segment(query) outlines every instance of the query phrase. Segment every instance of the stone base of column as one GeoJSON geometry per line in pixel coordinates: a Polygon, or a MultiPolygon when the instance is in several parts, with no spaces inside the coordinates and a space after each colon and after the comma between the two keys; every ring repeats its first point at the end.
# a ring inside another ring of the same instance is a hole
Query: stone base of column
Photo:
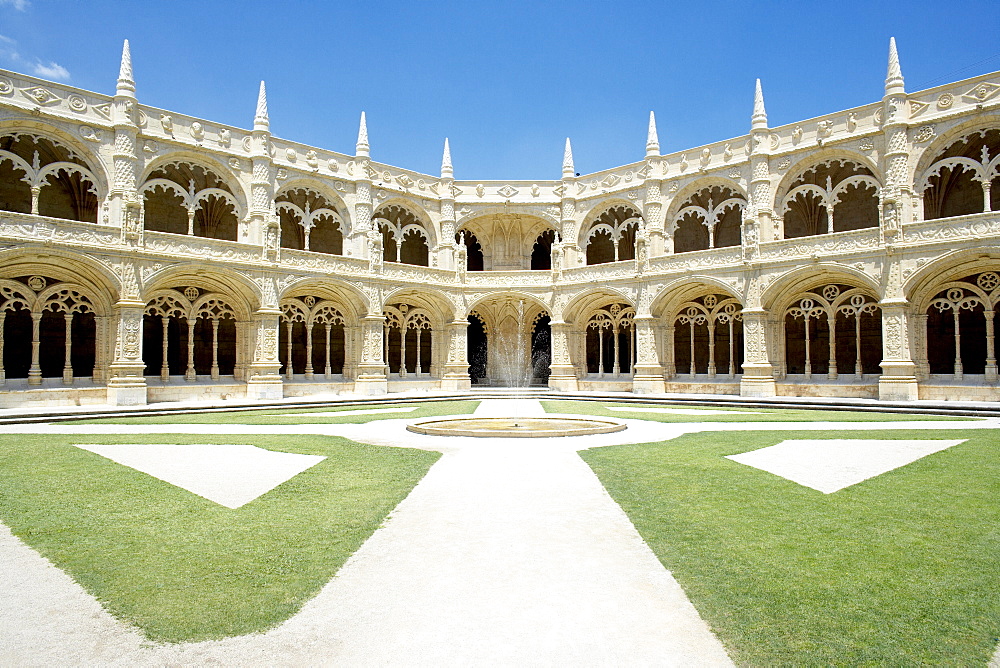
{"type": "Polygon", "coordinates": [[[743,374],[740,384],[740,396],[745,397],[754,398],[773,397],[777,395],[775,379],[772,374],[772,369],[769,364],[759,368],[755,368],[751,365],[743,364],[743,374]]]}
{"type": "Polygon", "coordinates": [[[270,374],[253,374],[247,382],[246,397],[249,400],[275,400],[283,398],[283,383],[280,375],[276,373],[270,374]]]}
{"type": "Polygon", "coordinates": [[[884,373],[879,379],[879,399],[885,401],[914,401],[918,399],[918,381],[916,377],[916,365],[911,362],[891,362],[883,361],[881,365],[884,373]]]}
{"type": "Polygon", "coordinates": [[[384,395],[388,393],[387,380],[384,365],[370,366],[362,364],[358,368],[358,374],[355,380],[355,393],[364,395],[373,396],[384,395]]]}
{"type": "Polygon", "coordinates": [[[918,382],[915,376],[906,377],[904,376],[881,376],[879,380],[879,399],[883,401],[914,401],[918,399],[918,382]]]}
{"type": "Polygon", "coordinates": [[[559,391],[578,391],[578,380],[573,367],[569,366],[562,367],[552,366],[550,370],[550,375],[548,381],[548,386],[553,389],[559,391]]]}
{"type": "Polygon", "coordinates": [[[117,376],[110,379],[107,386],[107,403],[112,406],[135,406],[147,404],[147,387],[143,375],[117,376]]]}
{"type": "Polygon", "coordinates": [[[441,381],[441,389],[448,391],[467,391],[471,390],[471,379],[468,373],[464,369],[460,370],[452,370],[446,368],[446,372],[441,381]]]}
{"type": "Polygon", "coordinates": [[[637,364],[633,378],[632,392],[636,394],[644,394],[665,393],[665,384],[662,370],[659,366],[649,367],[648,368],[637,364]]]}

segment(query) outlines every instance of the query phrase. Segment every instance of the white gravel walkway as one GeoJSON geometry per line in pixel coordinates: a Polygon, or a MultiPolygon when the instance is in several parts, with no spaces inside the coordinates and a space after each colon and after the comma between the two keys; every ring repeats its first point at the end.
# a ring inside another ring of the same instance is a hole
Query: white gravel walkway
{"type": "MultiPolygon", "coordinates": [[[[481,439],[425,436],[404,431],[407,420],[394,419],[359,425],[142,425],[142,433],[290,434],[301,433],[335,434],[363,442],[441,450],[445,455],[328,585],[294,617],[267,633],[204,643],[163,646],[144,645],[139,634],[111,618],[70,579],[0,527],[0,645],[0,665],[148,665],[181,664],[406,666],[421,665],[731,665],[727,656],[668,571],[664,569],[576,451],[599,445],[666,440],[686,432],[736,430],[995,428],[996,422],[667,424],[626,419],[629,429],[621,433],[568,439],[481,439]]],[[[54,424],[5,426],[6,433],[136,433],[135,426],[54,424]]],[[[501,415],[511,408],[498,400],[482,402],[478,415],[501,415]]],[[[517,405],[519,416],[541,412],[537,401],[517,405]]]]}

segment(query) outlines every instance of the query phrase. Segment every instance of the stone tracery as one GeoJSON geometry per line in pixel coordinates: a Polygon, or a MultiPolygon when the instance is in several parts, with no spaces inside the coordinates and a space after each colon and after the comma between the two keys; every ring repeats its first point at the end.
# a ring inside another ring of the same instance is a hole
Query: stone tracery
{"type": "MultiPolygon", "coordinates": [[[[513,183],[456,181],[448,154],[439,179],[371,161],[365,126],[353,157],[271,139],[265,98],[260,97],[252,131],[228,130],[224,143],[207,122],[139,105],[133,85],[73,112],[81,123],[70,132],[61,103],[76,93],[57,84],[53,104],[34,110],[18,95],[0,98],[6,117],[0,136],[0,248],[0,337],[8,391],[59,376],[72,390],[142,401],[190,396],[203,391],[216,396],[275,397],[319,387],[373,393],[419,386],[463,389],[473,378],[492,383],[489,359],[498,353],[515,304],[525,303],[524,321],[514,325],[529,349],[534,381],[561,388],[736,392],[752,396],[815,393],[891,398],[940,397],[960,386],[965,396],[996,397],[996,289],[1000,156],[1000,99],[969,97],[978,85],[998,86],[997,74],[945,86],[950,106],[935,105],[945,91],[906,93],[895,76],[880,102],[797,124],[769,129],[759,88],[749,135],[662,157],[657,141],[647,141],[645,161],[577,177],[568,145],[561,180],[513,183]],[[36,278],[55,290],[43,309],[27,280],[36,278]],[[81,279],[48,270],[64,261],[81,279]]],[[[32,84],[20,75],[5,73],[13,88],[32,84]]]]}

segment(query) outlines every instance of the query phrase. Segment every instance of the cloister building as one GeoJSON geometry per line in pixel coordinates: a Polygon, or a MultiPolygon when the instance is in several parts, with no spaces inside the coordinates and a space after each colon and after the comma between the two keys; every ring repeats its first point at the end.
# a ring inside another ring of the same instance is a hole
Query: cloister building
{"type": "Polygon", "coordinates": [[[758,80],[748,134],[663,156],[651,112],[644,156],[632,164],[578,176],[567,139],[560,180],[467,182],[455,178],[446,139],[440,175],[422,174],[371,160],[364,114],[353,156],[272,137],[263,82],[250,131],[140,104],[126,41],[114,95],[102,95],[1,70],[0,79],[0,406],[75,404],[132,405],[175,400],[245,398],[252,400],[334,393],[380,394],[420,388],[451,391],[516,382],[510,371],[553,389],[778,396],[998,400],[996,345],[1000,273],[1000,72],[912,93],[906,91],[893,41],[882,100],[782,127],[769,127],[758,80]]]}

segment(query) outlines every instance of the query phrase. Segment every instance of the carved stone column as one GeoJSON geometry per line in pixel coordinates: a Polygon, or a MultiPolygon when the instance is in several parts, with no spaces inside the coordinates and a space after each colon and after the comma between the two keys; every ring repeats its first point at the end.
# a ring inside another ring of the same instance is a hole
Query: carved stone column
{"type": "Polygon", "coordinates": [[[633,386],[632,391],[637,394],[664,393],[665,389],[663,370],[658,356],[655,335],[655,329],[656,320],[650,315],[636,316],[633,321],[636,329],[636,363],[633,378],[633,386]]]}
{"type": "Polygon", "coordinates": [[[260,399],[269,400],[283,398],[283,385],[279,371],[281,364],[278,351],[280,312],[277,308],[262,308],[253,314],[250,330],[253,336],[253,360],[248,367],[247,386],[247,398],[253,400],[260,399]]]}
{"type": "Polygon", "coordinates": [[[144,373],[145,365],[142,354],[144,302],[134,299],[123,299],[115,305],[114,319],[116,323],[114,358],[110,365],[110,378],[107,385],[107,404],[114,406],[125,406],[144,405],[148,402],[144,373]]]}
{"type": "Polygon", "coordinates": [[[468,320],[456,320],[447,325],[447,337],[448,344],[445,371],[441,385],[442,389],[452,391],[471,389],[471,380],[468,372],[469,368],[467,357],[467,340],[468,320]]]}
{"type": "Polygon", "coordinates": [[[550,368],[549,387],[560,391],[576,391],[578,387],[576,370],[571,362],[570,349],[571,326],[563,321],[551,322],[552,359],[550,368]]]}
{"type": "Polygon", "coordinates": [[[361,328],[362,336],[361,357],[355,382],[355,392],[359,394],[372,395],[382,395],[387,393],[387,379],[385,371],[385,363],[383,359],[383,331],[385,319],[382,315],[369,314],[362,319],[361,328]]]}
{"type": "Polygon", "coordinates": [[[886,299],[881,302],[882,316],[882,332],[883,350],[881,366],[883,375],[879,378],[879,399],[889,401],[912,401],[918,399],[918,383],[916,375],[916,365],[912,359],[911,332],[909,313],[909,305],[904,299],[886,299]]]}
{"type": "Polygon", "coordinates": [[[740,386],[740,394],[744,397],[771,397],[776,395],[776,389],[772,366],[769,359],[767,335],[769,314],[765,309],[758,307],[743,309],[744,353],[743,374],[740,386]]]}

